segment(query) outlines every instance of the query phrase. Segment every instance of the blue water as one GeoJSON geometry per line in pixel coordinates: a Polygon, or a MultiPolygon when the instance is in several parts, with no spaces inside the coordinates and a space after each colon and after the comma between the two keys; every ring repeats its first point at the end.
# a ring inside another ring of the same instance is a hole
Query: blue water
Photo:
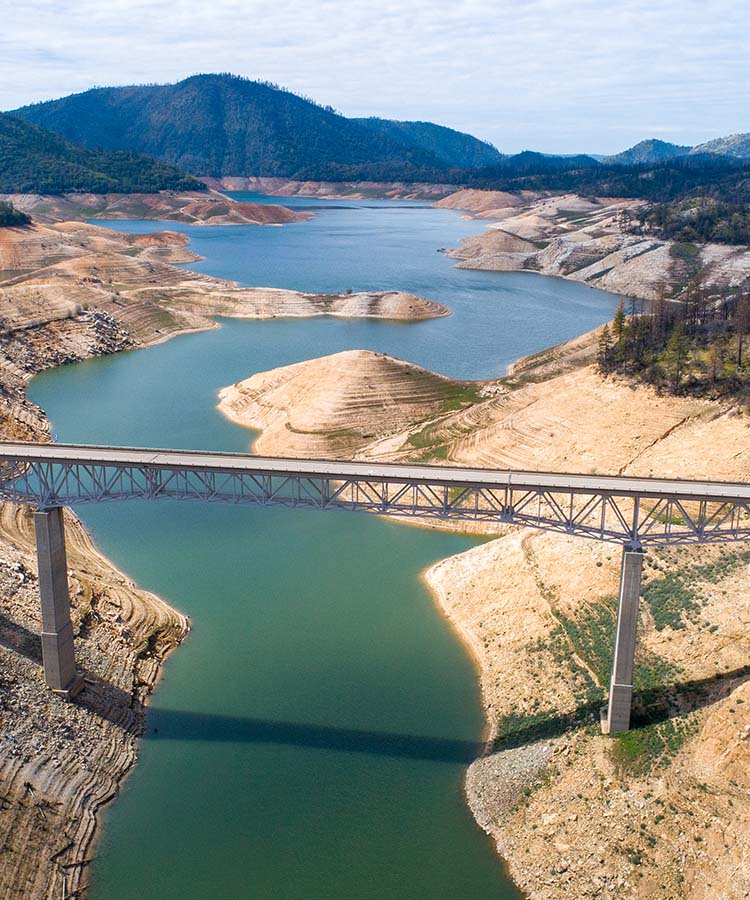
{"type": "MultiPolygon", "coordinates": [[[[104,821],[104,835],[92,871],[94,900],[384,900],[516,900],[518,892],[508,881],[488,839],[476,829],[462,798],[462,773],[477,751],[483,725],[475,674],[467,655],[433,604],[418,574],[431,562],[474,545],[474,539],[410,528],[367,516],[268,509],[242,509],[174,502],[132,503],[84,509],[84,519],[103,551],[142,585],[192,616],[193,633],[171,660],[153,702],[138,765],[104,821]]],[[[223,321],[221,330],[184,336],[157,347],[68,366],[39,375],[31,384],[30,397],[47,410],[59,441],[245,450],[252,435],[220,417],[215,407],[218,388],[264,369],[345,349],[374,348],[461,378],[498,375],[512,359],[580,333],[609,318],[617,298],[579,285],[537,276],[458,271],[437,250],[482,227],[455,214],[415,204],[296,201],[317,207],[314,220],[281,228],[162,226],[186,231],[203,261],[190,267],[245,283],[328,292],[351,289],[404,289],[451,305],[451,318],[412,324],[337,320],[223,321]]],[[[154,222],[115,222],[119,230],[154,231],[154,222]]]]}
{"type": "MultiPolygon", "coordinates": [[[[435,210],[424,204],[376,202],[305,201],[295,198],[297,208],[315,207],[315,219],[281,227],[220,226],[206,228],[165,222],[164,227],[190,234],[191,249],[206,258],[187,267],[249,286],[263,286],[329,293],[356,290],[402,290],[444,303],[454,311],[452,317],[415,324],[389,324],[359,320],[322,325],[286,323],[271,340],[300,346],[295,361],[343,349],[374,349],[458,378],[488,378],[503,374],[507,365],[521,356],[571,338],[593,328],[610,318],[619,297],[580,284],[530,273],[500,273],[455,269],[455,262],[437,249],[457,246],[462,238],[483,231],[484,223],[466,219],[451,210],[435,210]]],[[[103,222],[123,231],[154,231],[153,221],[103,222]]],[[[246,334],[259,333],[262,344],[267,336],[253,324],[246,326],[246,334]]],[[[258,195],[236,193],[237,199],[257,199],[258,195]]],[[[275,365],[291,361],[286,354],[275,365]]]]}

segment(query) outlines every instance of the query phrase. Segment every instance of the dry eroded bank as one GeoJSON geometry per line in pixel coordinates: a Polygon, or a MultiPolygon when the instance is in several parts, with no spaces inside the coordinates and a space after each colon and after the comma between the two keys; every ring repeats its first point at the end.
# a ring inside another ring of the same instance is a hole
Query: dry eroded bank
{"type": "MultiPolygon", "coordinates": [[[[483,696],[496,752],[471,766],[466,789],[477,820],[493,835],[516,880],[532,899],[565,900],[580,898],[746,898],[750,889],[750,556],[744,548],[679,550],[649,554],[636,682],[652,724],[615,740],[598,734],[598,711],[608,679],[620,548],[528,530],[515,530],[433,567],[426,576],[443,608],[472,648],[480,664],[483,696]]],[[[481,465],[749,480],[750,476],[750,424],[747,416],[714,403],[665,397],[616,379],[603,380],[591,364],[595,334],[515,366],[511,378],[485,383],[456,383],[397,360],[364,351],[344,353],[259,374],[224,390],[219,407],[234,420],[261,431],[255,447],[266,454],[425,460],[481,465]]]]}
{"type": "Polygon", "coordinates": [[[111,219],[148,219],[176,221],[196,225],[275,225],[301,221],[310,217],[308,213],[296,212],[281,206],[239,202],[216,191],[200,192],[185,192],[164,191],[150,194],[89,194],[37,195],[33,194],[1,195],[2,199],[9,199],[16,208],[31,214],[36,223],[47,223],[94,218],[111,219]]]}
{"type": "Polygon", "coordinates": [[[625,208],[637,209],[644,201],[606,198],[583,198],[576,195],[544,196],[529,193],[515,194],[487,191],[461,190],[434,204],[442,208],[462,209],[494,222],[485,233],[465,239],[450,255],[460,261],[457,267],[500,271],[527,270],[576,280],[604,290],[644,299],[676,296],[700,270],[708,287],[729,291],[750,277],[750,251],[747,247],[714,244],[681,245],[623,231],[621,215],[625,208]]]}

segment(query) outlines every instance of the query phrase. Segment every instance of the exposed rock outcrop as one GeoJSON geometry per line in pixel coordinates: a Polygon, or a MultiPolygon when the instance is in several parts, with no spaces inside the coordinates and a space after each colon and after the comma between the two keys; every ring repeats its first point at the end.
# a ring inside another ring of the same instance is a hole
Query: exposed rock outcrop
{"type": "Polygon", "coordinates": [[[469,210],[480,217],[494,219],[496,223],[485,233],[467,238],[448,255],[460,260],[458,267],[498,271],[528,270],[575,280],[612,292],[649,300],[660,297],[677,298],[691,278],[701,271],[708,288],[730,290],[750,278],[750,251],[747,247],[714,244],[682,246],[623,230],[622,214],[625,209],[636,210],[644,201],[600,198],[588,199],[574,195],[552,196],[502,194],[498,192],[462,190],[440,201],[435,205],[469,210]]]}

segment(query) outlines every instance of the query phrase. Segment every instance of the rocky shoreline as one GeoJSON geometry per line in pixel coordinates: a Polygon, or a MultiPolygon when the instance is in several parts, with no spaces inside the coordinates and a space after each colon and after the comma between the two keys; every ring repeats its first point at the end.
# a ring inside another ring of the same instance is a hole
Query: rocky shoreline
{"type": "Polygon", "coordinates": [[[530,271],[577,281],[622,295],[645,300],[678,299],[690,282],[700,278],[708,290],[730,291],[750,278],[750,251],[747,247],[722,244],[678,244],[627,231],[625,210],[636,210],[644,205],[643,201],[614,198],[586,198],[575,195],[508,194],[503,192],[460,190],[434,203],[438,207],[460,210],[493,223],[484,233],[464,239],[459,247],[446,252],[459,261],[458,267],[491,271],[530,271]]]}

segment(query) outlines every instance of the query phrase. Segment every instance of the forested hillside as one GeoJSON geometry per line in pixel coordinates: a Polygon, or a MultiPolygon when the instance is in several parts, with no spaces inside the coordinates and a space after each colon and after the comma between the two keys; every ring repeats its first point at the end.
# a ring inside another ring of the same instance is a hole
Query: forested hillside
{"type": "Polygon", "coordinates": [[[200,176],[249,175],[322,178],[331,166],[351,167],[361,173],[379,166],[406,171],[446,168],[439,158],[420,147],[406,144],[352,121],[327,108],[275,86],[228,75],[197,75],[173,85],[153,85],[97,89],[16,110],[16,114],[88,147],[125,148],[143,152],[200,176]]]}
{"type": "Polygon", "coordinates": [[[620,153],[606,157],[602,161],[608,164],[631,165],[656,163],[686,155],[691,152],[692,147],[685,145],[679,145],[655,139],[648,139],[641,142],[620,153]]]}
{"type": "Polygon", "coordinates": [[[740,133],[717,138],[704,143],[693,148],[692,153],[702,154],[709,153],[735,157],[741,159],[750,160],[750,133],[740,133]]]}
{"type": "Polygon", "coordinates": [[[304,181],[428,182],[490,190],[572,192],[585,196],[630,198],[649,201],[651,206],[629,222],[628,227],[679,241],[750,242],[750,158],[750,136],[734,135],[692,148],[651,139],[602,161],[589,156],[556,156],[529,151],[507,156],[474,137],[432,123],[379,119],[348,119],[334,110],[274,85],[226,74],[193,76],[175,84],[101,88],[19,109],[14,114],[59,134],[63,140],[41,130],[21,132],[20,123],[5,116],[0,123],[0,191],[28,190],[48,193],[63,190],[146,191],[196,185],[170,166],[177,166],[197,176],[275,176],[304,181]],[[162,165],[135,155],[135,151],[162,160],[162,165]],[[67,144],[67,139],[87,146],[87,150],[67,144]]]}
{"type": "Polygon", "coordinates": [[[684,200],[655,204],[640,210],[634,220],[627,223],[627,230],[637,233],[647,233],[663,239],[680,242],[744,244],[750,242],[750,204],[718,201],[710,197],[703,196],[684,200]]]}
{"type": "Polygon", "coordinates": [[[155,192],[161,190],[204,190],[205,185],[173,167],[129,150],[103,151],[80,147],[42,128],[9,115],[0,113],[0,193],[30,193],[57,194],[66,192],[115,193],[155,192]]]}
{"type": "MultiPolygon", "coordinates": [[[[599,341],[598,362],[603,373],[617,372],[654,385],[664,392],[714,397],[734,397],[747,406],[750,402],[750,281],[721,298],[710,292],[698,274],[679,304],[657,300],[648,311],[638,311],[633,300],[629,316],[623,302],[618,306],[613,322],[602,330],[599,341]]],[[[676,245],[677,252],[683,252],[683,245],[676,245]]]]}
{"type": "Polygon", "coordinates": [[[732,158],[712,155],[687,155],[660,163],[630,166],[600,164],[588,157],[554,158],[554,163],[543,164],[531,158],[540,155],[528,153],[506,158],[499,165],[464,174],[465,184],[477,188],[514,191],[533,190],[572,191],[583,195],[605,197],[629,197],[661,202],[688,198],[701,195],[728,202],[750,202],[750,162],[732,158]],[[526,166],[521,166],[520,157],[527,158],[526,166]]]}
{"type": "Polygon", "coordinates": [[[399,121],[372,117],[352,120],[375,132],[385,134],[407,146],[417,146],[430,153],[446,166],[453,168],[480,168],[497,163],[502,159],[502,155],[493,145],[462,132],[429,122],[417,121],[399,121]]]}

